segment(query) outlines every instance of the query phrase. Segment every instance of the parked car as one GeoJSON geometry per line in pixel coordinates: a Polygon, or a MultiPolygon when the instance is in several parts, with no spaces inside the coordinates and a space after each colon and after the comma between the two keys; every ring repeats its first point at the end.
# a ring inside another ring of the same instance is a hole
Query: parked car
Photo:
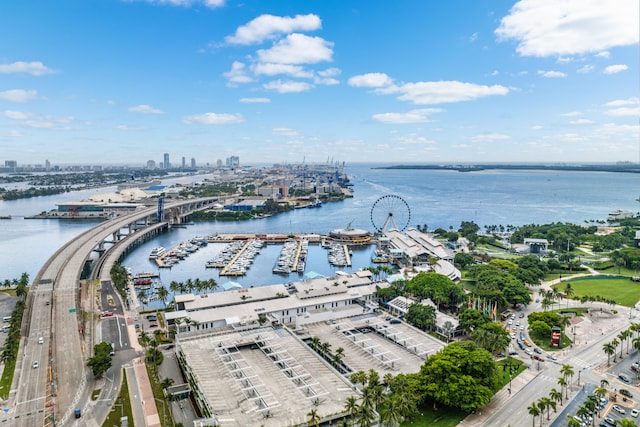
{"type": "Polygon", "coordinates": [[[631,410],[631,416],[635,418],[638,417],[639,413],[639,411],[635,408],[631,410]]]}
{"type": "Polygon", "coordinates": [[[614,410],[620,414],[624,415],[626,413],[625,409],[620,406],[616,404],[615,403],[612,407],[614,410]]]}
{"type": "Polygon", "coordinates": [[[612,426],[616,426],[616,422],[613,418],[609,417],[605,417],[603,421],[607,424],[612,426]]]}
{"type": "Polygon", "coordinates": [[[625,375],[624,374],[620,374],[618,377],[621,381],[627,384],[630,384],[631,382],[629,378],[625,375]]]}
{"type": "Polygon", "coordinates": [[[109,311],[103,311],[102,314],[103,317],[109,317],[113,316],[113,313],[109,311]]]}
{"type": "Polygon", "coordinates": [[[525,314],[524,313],[520,313],[519,318],[524,318],[525,316],[525,314]]]}
{"type": "Polygon", "coordinates": [[[533,349],[534,352],[540,354],[542,354],[542,351],[538,348],[537,347],[533,349]]]}
{"type": "Polygon", "coordinates": [[[626,397],[631,398],[633,397],[632,393],[628,390],[626,389],[622,389],[622,387],[619,391],[619,393],[626,397]]]}
{"type": "Polygon", "coordinates": [[[549,359],[554,361],[557,360],[555,356],[551,354],[547,354],[546,358],[547,357],[549,359]]]}
{"type": "Polygon", "coordinates": [[[533,359],[540,361],[544,361],[544,359],[540,356],[536,354],[534,356],[533,354],[533,359]]]}

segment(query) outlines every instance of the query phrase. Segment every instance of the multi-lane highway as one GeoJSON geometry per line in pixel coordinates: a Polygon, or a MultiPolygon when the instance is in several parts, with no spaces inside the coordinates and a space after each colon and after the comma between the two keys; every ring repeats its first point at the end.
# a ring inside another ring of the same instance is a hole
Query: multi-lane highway
{"type": "MultiPolygon", "coordinates": [[[[93,325],[92,319],[98,312],[93,300],[94,294],[87,295],[89,300],[80,300],[80,277],[86,262],[94,251],[105,246],[105,242],[110,242],[122,250],[144,236],[149,227],[144,226],[156,213],[155,206],[138,210],[134,213],[104,222],[86,231],[63,246],[49,259],[35,278],[27,303],[23,324],[23,338],[16,367],[13,410],[0,415],[0,422],[9,422],[13,426],[38,427],[45,425],[88,425],[88,420],[84,416],[81,420],[74,418],[74,409],[83,407],[89,399],[94,377],[86,367],[87,358],[91,356],[93,341],[94,330],[84,330],[85,325],[93,325]]],[[[206,207],[216,199],[197,199],[193,200],[167,203],[165,210],[179,211],[179,215],[186,215],[192,211],[206,207]]],[[[119,336],[118,345],[128,347],[128,340],[122,338],[124,321],[121,315],[114,319],[114,337],[119,336]]],[[[95,420],[100,426],[101,420],[95,420]]]]}

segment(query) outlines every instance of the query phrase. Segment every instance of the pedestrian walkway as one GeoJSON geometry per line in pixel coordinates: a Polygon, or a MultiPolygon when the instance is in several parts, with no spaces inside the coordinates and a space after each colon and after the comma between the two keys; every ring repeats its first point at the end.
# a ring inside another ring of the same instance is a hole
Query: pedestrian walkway
{"type": "Polygon", "coordinates": [[[535,371],[532,369],[527,369],[511,381],[511,385],[508,384],[495,394],[490,402],[475,412],[467,416],[458,426],[468,427],[477,426],[486,426],[488,420],[493,414],[502,409],[506,402],[510,399],[529,383],[533,379],[540,375],[541,371],[535,371]]]}

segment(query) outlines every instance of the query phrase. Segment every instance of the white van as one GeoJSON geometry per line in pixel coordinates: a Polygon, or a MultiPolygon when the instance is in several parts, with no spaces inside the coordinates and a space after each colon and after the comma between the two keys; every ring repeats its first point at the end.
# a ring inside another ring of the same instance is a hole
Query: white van
{"type": "Polygon", "coordinates": [[[11,316],[7,316],[3,317],[3,322],[10,322],[11,320],[11,316]]]}

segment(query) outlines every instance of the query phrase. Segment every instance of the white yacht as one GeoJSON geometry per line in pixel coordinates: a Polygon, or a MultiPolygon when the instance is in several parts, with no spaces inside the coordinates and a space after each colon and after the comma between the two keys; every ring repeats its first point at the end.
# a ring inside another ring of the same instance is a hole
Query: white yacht
{"type": "Polygon", "coordinates": [[[166,250],[164,247],[158,246],[160,247],[154,247],[151,252],[149,256],[149,259],[156,259],[160,257],[164,254],[165,254],[166,250]]]}

